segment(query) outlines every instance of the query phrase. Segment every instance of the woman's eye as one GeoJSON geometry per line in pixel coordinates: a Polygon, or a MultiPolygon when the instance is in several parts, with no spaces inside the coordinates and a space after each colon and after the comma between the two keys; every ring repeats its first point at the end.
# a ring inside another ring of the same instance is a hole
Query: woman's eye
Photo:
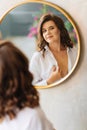
{"type": "Polygon", "coordinates": [[[52,27],[51,25],[50,29],[54,29],[53,25],[52,27]]]}
{"type": "Polygon", "coordinates": [[[42,33],[45,33],[46,31],[47,30],[42,30],[42,33]]]}
{"type": "Polygon", "coordinates": [[[49,29],[45,30],[47,29],[43,29],[42,32],[42,33],[46,33],[44,32],[52,30],[55,28],[52,26],[50,26],[49,29]]]}

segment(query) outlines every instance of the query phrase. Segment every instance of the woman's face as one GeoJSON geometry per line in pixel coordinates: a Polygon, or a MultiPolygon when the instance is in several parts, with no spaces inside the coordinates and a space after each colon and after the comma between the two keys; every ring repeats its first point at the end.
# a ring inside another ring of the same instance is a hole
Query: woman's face
{"type": "Polygon", "coordinates": [[[51,20],[46,22],[45,22],[42,27],[42,31],[43,37],[44,38],[46,42],[50,43],[48,44],[55,42],[59,42],[60,38],[60,32],[55,23],[51,20]]]}

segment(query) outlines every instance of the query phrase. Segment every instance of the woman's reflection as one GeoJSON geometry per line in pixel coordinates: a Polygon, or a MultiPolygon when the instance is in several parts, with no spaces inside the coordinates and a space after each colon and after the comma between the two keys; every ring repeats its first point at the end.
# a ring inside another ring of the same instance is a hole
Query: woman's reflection
{"type": "Polygon", "coordinates": [[[30,70],[33,74],[34,78],[33,84],[38,85],[48,85],[53,83],[59,80],[64,77],[69,73],[73,66],[75,62],[76,58],[76,53],[77,51],[71,39],[62,19],[56,15],[52,14],[44,14],[41,18],[39,23],[38,30],[38,43],[39,51],[35,52],[33,56],[32,57],[30,64],[30,70]]]}

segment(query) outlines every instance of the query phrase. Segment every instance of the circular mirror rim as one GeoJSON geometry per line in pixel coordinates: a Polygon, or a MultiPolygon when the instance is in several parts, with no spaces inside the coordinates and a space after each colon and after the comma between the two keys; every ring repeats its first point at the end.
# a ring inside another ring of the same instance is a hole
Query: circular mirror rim
{"type": "Polygon", "coordinates": [[[70,72],[62,79],[58,81],[57,82],[50,85],[42,86],[34,86],[39,89],[40,87],[40,89],[53,87],[58,85],[67,79],[72,73],[75,69],[79,60],[80,54],[80,43],[81,39],[80,41],[80,35],[77,28],[76,24],[73,20],[72,18],[64,9],[57,5],[51,2],[49,2],[41,0],[26,0],[28,1],[21,2],[17,4],[11,8],[4,14],[3,15],[1,19],[0,18],[0,23],[1,23],[7,14],[14,9],[19,6],[22,5],[29,3],[34,3],[45,4],[54,8],[59,11],[61,12],[59,13],[61,13],[67,18],[74,28],[76,33],[78,44],[78,52],[76,60],[74,65],[70,72]]]}

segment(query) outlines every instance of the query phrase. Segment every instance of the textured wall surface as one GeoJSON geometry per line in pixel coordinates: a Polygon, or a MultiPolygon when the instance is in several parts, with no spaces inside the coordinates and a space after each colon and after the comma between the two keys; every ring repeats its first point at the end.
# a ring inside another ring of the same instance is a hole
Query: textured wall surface
{"type": "MultiPolygon", "coordinates": [[[[72,17],[76,23],[78,27],[81,37],[81,53],[79,62],[75,70],[71,76],[65,81],[61,84],[55,87],[49,89],[45,89],[39,90],[41,99],[40,101],[43,109],[47,115],[47,116],[51,121],[56,129],[57,130],[87,130],[87,50],[86,52],[87,48],[87,0],[64,0],[48,0],[48,1],[58,5],[60,6],[68,12],[72,17]]],[[[2,18],[5,13],[12,7],[19,2],[21,2],[24,0],[1,0],[0,9],[0,18],[2,18]]]]}

